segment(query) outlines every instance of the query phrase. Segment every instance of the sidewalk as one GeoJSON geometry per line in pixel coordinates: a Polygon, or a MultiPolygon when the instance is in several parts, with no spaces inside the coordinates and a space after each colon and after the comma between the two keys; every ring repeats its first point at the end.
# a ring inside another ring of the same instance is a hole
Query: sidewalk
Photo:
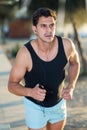
{"type": "Polygon", "coordinates": [[[9,76],[9,71],[10,73],[11,66],[7,58],[3,52],[1,48],[0,49],[0,130],[27,130],[27,129],[25,125],[24,113],[23,102],[22,97],[19,97],[14,95],[9,92],[8,91],[7,85],[9,76]]]}
{"type": "Polygon", "coordinates": [[[24,117],[24,113],[23,102],[22,98],[14,95],[8,92],[7,86],[8,76],[9,75],[3,75],[5,76],[0,76],[0,82],[3,81],[3,82],[2,86],[0,83],[0,92],[1,90],[0,99],[0,130],[23,130],[21,129],[26,130],[24,117]]]}

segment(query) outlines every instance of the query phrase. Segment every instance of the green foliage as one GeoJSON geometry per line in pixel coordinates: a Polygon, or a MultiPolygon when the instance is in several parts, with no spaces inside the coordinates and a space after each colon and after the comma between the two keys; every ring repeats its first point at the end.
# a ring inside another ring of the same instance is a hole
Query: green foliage
{"type": "Polygon", "coordinates": [[[55,0],[48,0],[50,1],[44,0],[32,0],[30,6],[29,7],[29,11],[30,9],[32,13],[34,11],[38,8],[43,7],[47,7],[57,11],[58,7],[58,0],[53,1],[55,0]]]}
{"type": "Polygon", "coordinates": [[[20,48],[20,45],[18,44],[17,43],[13,49],[12,49],[11,53],[12,57],[16,57],[17,53],[20,48]]]}
{"type": "Polygon", "coordinates": [[[74,11],[70,13],[71,12],[66,12],[65,21],[65,23],[72,22],[72,18],[74,22],[75,23],[77,28],[80,28],[78,27],[83,26],[81,25],[87,22],[87,14],[86,10],[82,8],[78,8],[77,11],[76,9],[74,13],[74,11]]]}
{"type": "Polygon", "coordinates": [[[80,9],[78,8],[83,8],[84,10],[85,6],[85,0],[78,0],[80,1],[76,0],[66,0],[66,11],[70,13],[70,14],[74,12],[76,12],[76,10],[80,9]]]}
{"type": "MultiPolygon", "coordinates": [[[[85,7],[85,0],[78,0],[80,1],[76,0],[66,0],[65,9],[66,13],[64,14],[66,14],[65,19],[65,23],[70,22],[71,22],[71,16],[73,20],[75,20],[76,25],[78,25],[78,27],[82,25],[87,19],[87,13],[85,7]]],[[[59,0],[54,0],[56,1],[51,0],[47,1],[48,0],[32,0],[30,5],[29,6],[29,14],[31,11],[31,16],[33,11],[34,12],[37,8],[42,7],[48,7],[56,11],[58,11],[58,9],[60,5],[59,4],[59,0]]]]}
{"type": "Polygon", "coordinates": [[[78,0],[80,1],[72,0],[74,1],[70,0],[68,0],[66,1],[66,5],[65,10],[66,8],[65,22],[66,23],[72,22],[72,19],[75,24],[77,28],[78,28],[83,25],[83,24],[87,22],[87,13],[85,5],[85,0],[78,0]]]}

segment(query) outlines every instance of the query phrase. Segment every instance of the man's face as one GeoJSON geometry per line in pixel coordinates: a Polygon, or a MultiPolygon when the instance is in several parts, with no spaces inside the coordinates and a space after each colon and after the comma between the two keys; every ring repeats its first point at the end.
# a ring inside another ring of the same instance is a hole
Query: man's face
{"type": "Polygon", "coordinates": [[[55,32],[56,22],[53,17],[49,16],[50,17],[45,17],[43,16],[39,18],[37,26],[34,26],[37,34],[38,36],[38,38],[41,38],[39,39],[45,42],[52,42],[52,41],[54,38],[55,32]]]}

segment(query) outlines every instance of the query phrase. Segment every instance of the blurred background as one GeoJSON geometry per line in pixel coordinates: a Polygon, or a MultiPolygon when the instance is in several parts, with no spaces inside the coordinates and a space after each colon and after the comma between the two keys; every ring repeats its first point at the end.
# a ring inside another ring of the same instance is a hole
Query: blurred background
{"type": "MultiPolygon", "coordinates": [[[[31,29],[31,17],[33,12],[39,7],[47,7],[51,8],[57,12],[57,23],[56,34],[59,35],[68,37],[72,39],[76,45],[80,55],[82,67],[81,68],[81,72],[82,74],[86,74],[87,72],[87,63],[86,58],[87,51],[86,53],[87,48],[85,42],[86,44],[87,32],[87,0],[78,0],[80,1],[74,0],[55,0],[55,2],[52,0],[47,1],[45,0],[44,1],[38,0],[0,0],[0,44],[6,44],[9,40],[9,44],[11,40],[16,40],[17,44],[17,46],[15,43],[15,48],[14,48],[10,50],[9,47],[6,51],[8,57],[11,58],[11,56],[15,55],[16,52],[19,47],[18,42],[19,44],[19,39],[21,42],[21,38],[23,40],[27,40],[35,37],[31,29]]],[[[26,43],[22,41],[21,44],[22,44],[26,43]]]]}
{"type": "Polygon", "coordinates": [[[56,35],[60,35],[61,36],[71,38],[74,43],[79,54],[81,65],[81,69],[79,79],[77,85],[77,87],[74,94],[75,95],[75,99],[71,102],[68,103],[68,110],[69,114],[68,121],[66,128],[64,128],[68,130],[72,128],[72,130],[82,130],[80,129],[86,130],[87,128],[87,113],[86,111],[87,107],[87,103],[85,99],[87,98],[86,90],[87,90],[86,86],[87,84],[87,0],[54,0],[23,0],[0,0],[0,87],[1,91],[0,98],[0,130],[22,130],[26,129],[25,127],[24,112],[22,104],[23,104],[22,99],[9,94],[7,90],[7,83],[9,75],[9,73],[14,62],[16,55],[18,51],[28,40],[36,38],[31,29],[31,18],[32,14],[37,8],[42,7],[48,7],[56,11],[57,13],[57,22],[56,35]],[[10,112],[10,108],[13,112],[13,115],[9,116],[10,112]],[[21,110],[21,111],[17,113],[16,112],[18,108],[18,106],[21,110]],[[17,108],[13,108],[13,107],[13,106],[17,108]],[[7,98],[4,97],[9,97],[7,98]],[[16,116],[19,115],[18,117],[16,116]]]}

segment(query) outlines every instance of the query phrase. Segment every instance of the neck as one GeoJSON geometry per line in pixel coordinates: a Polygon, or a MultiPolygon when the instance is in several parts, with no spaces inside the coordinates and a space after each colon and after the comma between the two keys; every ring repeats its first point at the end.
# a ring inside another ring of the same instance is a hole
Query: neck
{"type": "Polygon", "coordinates": [[[54,44],[55,38],[52,42],[48,43],[44,42],[39,40],[38,38],[37,41],[36,39],[37,45],[39,50],[46,53],[47,52],[51,50],[54,44]]]}

